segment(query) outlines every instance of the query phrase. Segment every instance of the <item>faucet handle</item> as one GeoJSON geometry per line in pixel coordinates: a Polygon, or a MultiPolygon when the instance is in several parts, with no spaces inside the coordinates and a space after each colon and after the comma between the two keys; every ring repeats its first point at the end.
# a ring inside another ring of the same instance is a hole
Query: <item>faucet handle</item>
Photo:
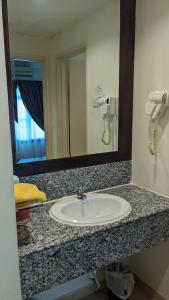
{"type": "Polygon", "coordinates": [[[83,191],[83,188],[80,186],[78,189],[77,194],[77,198],[80,199],[85,199],[86,197],[86,196],[83,191]]]}
{"type": "Polygon", "coordinates": [[[81,186],[80,186],[77,191],[77,197],[79,198],[83,196],[83,190],[81,186]]]}

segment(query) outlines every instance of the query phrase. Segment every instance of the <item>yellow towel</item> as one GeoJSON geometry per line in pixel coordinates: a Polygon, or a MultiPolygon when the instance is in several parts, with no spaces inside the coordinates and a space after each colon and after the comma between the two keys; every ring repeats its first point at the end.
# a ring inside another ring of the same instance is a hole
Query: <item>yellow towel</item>
{"type": "Polygon", "coordinates": [[[46,201],[46,194],[38,189],[36,185],[32,184],[24,183],[16,183],[18,184],[14,184],[14,195],[16,203],[16,204],[26,202],[34,201],[38,201],[42,202],[46,201]]]}

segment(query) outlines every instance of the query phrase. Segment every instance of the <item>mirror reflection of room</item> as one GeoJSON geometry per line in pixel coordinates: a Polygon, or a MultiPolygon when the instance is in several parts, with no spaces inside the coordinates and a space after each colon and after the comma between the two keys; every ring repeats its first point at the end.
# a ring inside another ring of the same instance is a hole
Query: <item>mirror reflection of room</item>
{"type": "Polygon", "coordinates": [[[11,59],[11,69],[13,88],[16,153],[17,163],[21,163],[74,156],[116,151],[118,150],[118,109],[119,87],[119,52],[120,30],[120,0],[95,0],[91,1],[85,0],[41,1],[9,0],[8,6],[9,12],[10,45],[11,59]],[[76,10],[72,9],[76,4],[76,10]]]}
{"type": "Polygon", "coordinates": [[[32,61],[17,59],[11,61],[12,78],[13,88],[14,106],[15,126],[16,148],[16,157],[17,161],[21,163],[36,160],[41,160],[45,159],[45,135],[44,124],[43,101],[43,63],[39,61],[32,61]]]}

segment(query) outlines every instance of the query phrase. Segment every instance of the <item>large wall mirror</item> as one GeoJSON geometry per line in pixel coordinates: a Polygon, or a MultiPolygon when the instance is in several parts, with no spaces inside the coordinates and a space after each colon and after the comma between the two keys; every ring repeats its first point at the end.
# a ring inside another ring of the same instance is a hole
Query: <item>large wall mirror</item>
{"type": "Polygon", "coordinates": [[[11,83],[9,83],[10,113],[14,163],[15,170],[24,175],[62,168],[87,165],[120,159],[128,159],[131,151],[131,122],[132,102],[133,61],[134,45],[134,20],[135,0],[103,0],[8,0],[8,19],[9,45],[7,41],[7,28],[6,7],[5,0],[3,6],[6,46],[7,64],[11,83]],[[126,108],[126,124],[124,124],[124,112],[126,108]],[[39,166],[38,172],[35,166],[39,166]]]}

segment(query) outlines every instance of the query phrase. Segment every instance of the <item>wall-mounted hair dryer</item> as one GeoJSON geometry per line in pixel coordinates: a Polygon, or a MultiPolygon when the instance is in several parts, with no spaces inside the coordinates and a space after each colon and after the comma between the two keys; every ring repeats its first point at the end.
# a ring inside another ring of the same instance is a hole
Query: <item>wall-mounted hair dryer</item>
{"type": "Polygon", "coordinates": [[[151,154],[154,155],[156,154],[157,150],[157,120],[158,120],[163,117],[164,113],[165,113],[169,106],[169,93],[166,91],[154,91],[156,92],[151,92],[148,96],[145,106],[145,113],[150,116],[150,120],[149,137],[150,141],[149,148],[151,154]]]}
{"type": "Polygon", "coordinates": [[[116,116],[116,98],[106,96],[103,92],[102,89],[103,88],[97,87],[95,91],[95,96],[93,100],[93,107],[95,108],[99,108],[101,113],[101,116],[104,122],[104,128],[101,140],[104,145],[110,145],[112,139],[112,135],[111,120],[111,116],[112,118],[115,114],[116,116]]]}
{"type": "Polygon", "coordinates": [[[145,107],[145,112],[146,114],[151,116],[152,119],[160,118],[164,113],[168,107],[169,105],[169,96],[168,92],[164,91],[158,91],[156,92],[151,92],[148,96],[145,107]]]}
{"type": "Polygon", "coordinates": [[[105,114],[114,115],[116,111],[116,99],[112,97],[108,97],[104,96],[105,97],[98,98],[97,101],[97,107],[100,108],[101,112],[102,119],[103,118],[107,115],[105,114]]]}

